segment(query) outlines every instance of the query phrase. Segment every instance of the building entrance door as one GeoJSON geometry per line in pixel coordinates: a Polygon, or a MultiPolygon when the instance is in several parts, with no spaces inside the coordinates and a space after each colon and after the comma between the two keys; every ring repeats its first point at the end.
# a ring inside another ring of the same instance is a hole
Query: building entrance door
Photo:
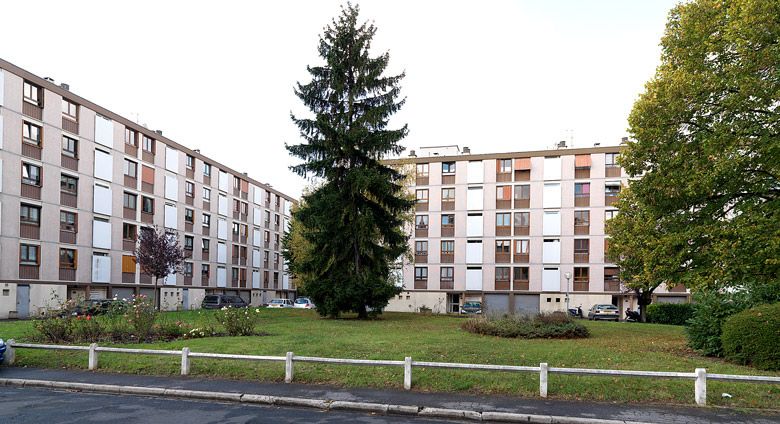
{"type": "Polygon", "coordinates": [[[30,290],[30,285],[18,285],[16,293],[17,293],[16,309],[18,318],[29,318],[30,290]]]}

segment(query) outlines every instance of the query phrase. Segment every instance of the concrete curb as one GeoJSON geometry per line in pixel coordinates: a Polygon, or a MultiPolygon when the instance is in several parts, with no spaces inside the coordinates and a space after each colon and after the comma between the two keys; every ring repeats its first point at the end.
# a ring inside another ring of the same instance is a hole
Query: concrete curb
{"type": "Polygon", "coordinates": [[[342,410],[369,413],[414,416],[472,421],[560,424],[645,424],[633,421],[598,419],[591,418],[522,414],[505,412],[461,410],[407,405],[394,405],[362,402],[340,401],[237,393],[231,392],[218,392],[177,389],[169,389],[158,387],[145,387],[24,379],[0,378],[0,386],[45,388],[109,394],[121,394],[218,401],[219,402],[242,403],[313,408],[324,410],[342,410]]]}

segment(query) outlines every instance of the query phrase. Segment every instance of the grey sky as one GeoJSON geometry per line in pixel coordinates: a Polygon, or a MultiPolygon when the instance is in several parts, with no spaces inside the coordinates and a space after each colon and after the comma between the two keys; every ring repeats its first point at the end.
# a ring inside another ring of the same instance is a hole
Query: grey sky
{"type": "MultiPolygon", "coordinates": [[[[340,1],[327,0],[259,2],[219,1],[43,1],[28,0],[2,3],[0,21],[6,42],[0,42],[0,56],[38,75],[69,83],[74,92],[131,119],[163,131],[169,137],[297,197],[305,181],[287,170],[292,162],[282,144],[300,142],[288,112],[306,113],[291,90],[296,81],[309,79],[304,67],[318,62],[315,49],[319,32],[339,11],[340,1]]],[[[359,1],[363,17],[374,21],[379,29],[374,44],[376,51],[391,50],[391,71],[407,71],[403,89],[408,104],[393,122],[410,124],[410,136],[403,142],[409,149],[425,145],[457,144],[471,147],[474,153],[543,149],[562,139],[573,139],[574,146],[617,143],[626,133],[626,118],[645,81],[652,76],[660,55],[659,43],[669,9],[677,2],[669,0],[559,1],[359,1]]]]}

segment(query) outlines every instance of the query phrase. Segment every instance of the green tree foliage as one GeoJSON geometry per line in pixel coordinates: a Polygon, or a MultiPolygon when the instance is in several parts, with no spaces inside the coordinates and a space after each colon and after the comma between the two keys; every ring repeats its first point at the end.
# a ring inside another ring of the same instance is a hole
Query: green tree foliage
{"type": "Polygon", "coordinates": [[[362,318],[381,310],[399,290],[390,279],[392,264],[407,251],[408,236],[403,230],[404,216],[413,205],[404,192],[403,173],[380,162],[388,155],[401,153],[404,148],[397,143],[408,133],[406,125],[397,129],[388,129],[389,118],[403,106],[405,100],[400,98],[400,82],[405,75],[383,76],[389,62],[388,52],[372,58],[370,53],[371,41],[377,29],[371,24],[358,22],[359,8],[348,4],[337,19],[325,28],[319,42],[318,51],[325,64],[307,67],[312,80],[305,84],[298,83],[295,93],[314,115],[306,118],[291,116],[305,142],[286,146],[291,155],[304,161],[290,169],[302,176],[314,177],[320,183],[316,189],[303,197],[303,203],[293,215],[303,229],[302,236],[316,254],[303,257],[287,254],[286,258],[296,274],[306,276],[305,289],[322,315],[335,316],[347,311],[354,311],[362,318]]]}
{"type": "Polygon", "coordinates": [[[728,318],[723,326],[722,343],[725,358],[736,363],[753,366],[762,370],[780,370],[780,349],[778,349],[778,340],[780,336],[780,303],[762,305],[740,312],[728,318]]]}
{"type": "Polygon", "coordinates": [[[629,118],[630,131],[634,139],[621,154],[620,162],[630,175],[639,176],[619,203],[619,217],[611,221],[607,231],[619,241],[610,245],[611,255],[623,269],[623,276],[631,283],[651,288],[661,283],[682,284],[695,290],[737,287],[763,292],[762,296],[772,298],[780,293],[780,90],[780,2],[759,0],[698,0],[679,5],[672,10],[662,42],[661,64],[636,103],[629,118]]]}

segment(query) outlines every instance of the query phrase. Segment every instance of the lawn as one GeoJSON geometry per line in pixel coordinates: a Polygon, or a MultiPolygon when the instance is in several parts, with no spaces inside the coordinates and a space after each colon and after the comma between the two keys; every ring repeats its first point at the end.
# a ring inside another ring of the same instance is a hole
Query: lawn
{"type": "MultiPolygon", "coordinates": [[[[471,334],[459,329],[463,318],[397,313],[387,313],[380,319],[371,321],[321,319],[312,310],[262,310],[260,329],[268,336],[207,338],[138,345],[116,345],[160,349],[180,349],[185,346],[196,352],[234,353],[284,356],[288,350],[298,355],[349,358],[402,360],[410,355],[414,360],[535,366],[545,361],[552,367],[577,367],[691,372],[700,366],[713,373],[779,375],[700,356],[687,348],[683,327],[634,323],[584,322],[592,332],[589,339],[565,340],[527,340],[507,339],[471,334]]],[[[551,374],[549,378],[549,398],[620,402],[639,402],[693,404],[693,380],[670,380],[624,377],[582,377],[551,374]]],[[[512,395],[528,397],[538,397],[538,373],[508,373],[414,368],[412,390],[512,395]]],[[[297,363],[295,375],[296,382],[357,387],[402,388],[402,369],[336,365],[297,363]]],[[[777,408],[780,403],[780,385],[737,383],[708,381],[708,404],[721,406],[777,408]],[[732,398],[722,398],[721,393],[730,393],[732,398]]],[[[283,363],[263,362],[259,363],[193,358],[191,368],[191,375],[266,381],[284,381],[283,363]]],[[[179,358],[100,353],[100,368],[104,371],[164,375],[179,374],[179,358]]],[[[17,351],[17,366],[87,368],[86,352],[62,352],[22,349],[17,351]]],[[[33,335],[31,321],[0,321],[0,338],[22,341],[33,335]]],[[[179,319],[198,325],[206,321],[211,311],[165,313],[165,319],[179,319]]]]}

